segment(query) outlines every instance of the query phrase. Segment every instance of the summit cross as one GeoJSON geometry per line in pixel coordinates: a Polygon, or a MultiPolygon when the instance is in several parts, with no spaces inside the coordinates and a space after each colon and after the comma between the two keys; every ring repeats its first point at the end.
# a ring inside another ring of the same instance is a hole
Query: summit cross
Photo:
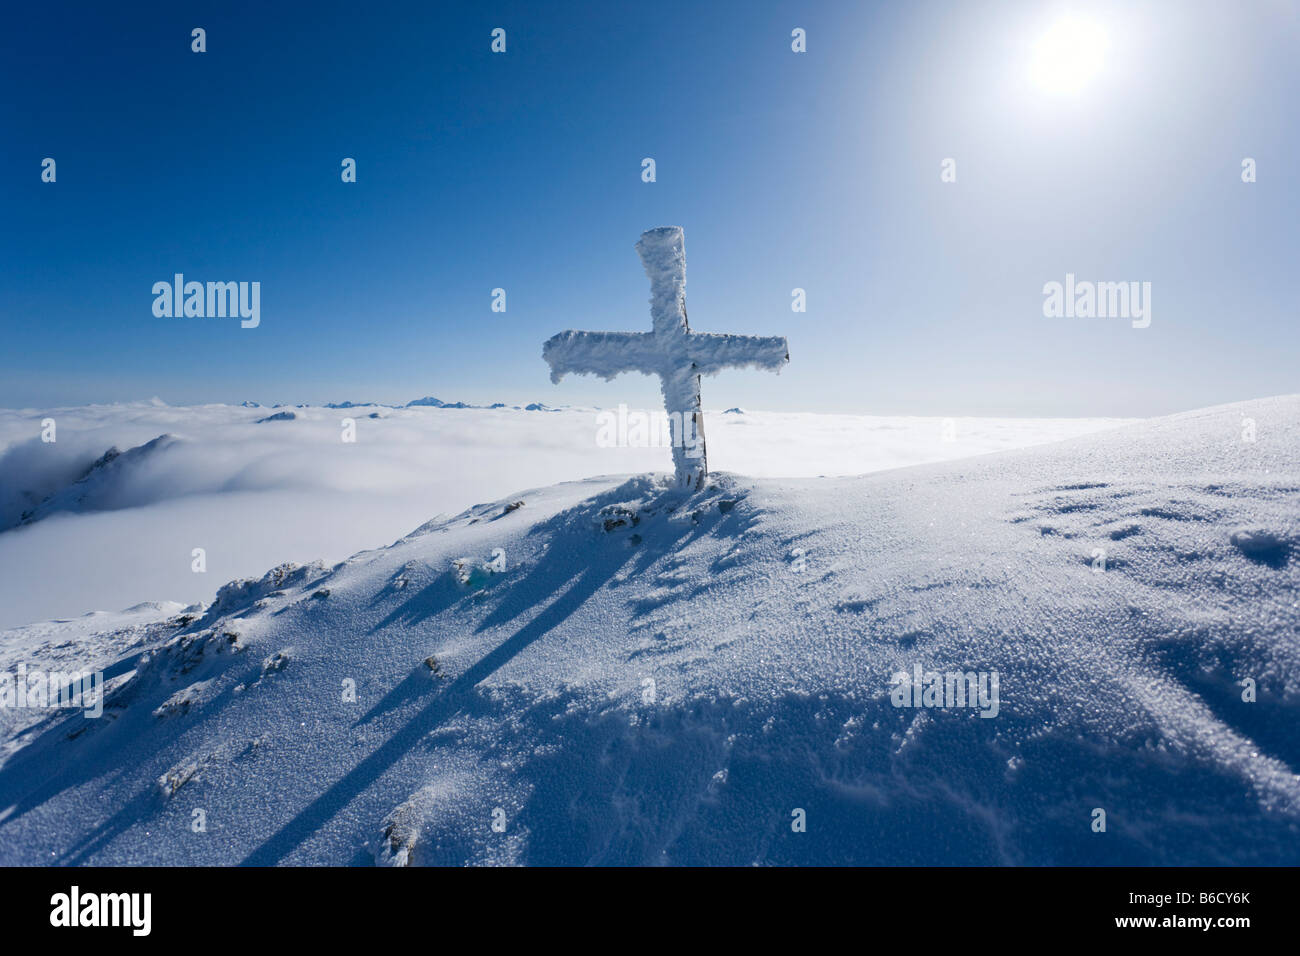
{"type": "Polygon", "coordinates": [[[685,272],[684,233],[680,227],[670,226],[646,230],[635,245],[651,284],[652,332],[620,332],[562,331],[545,342],[542,356],[551,368],[551,382],[558,383],[565,374],[593,374],[609,380],[626,371],[659,376],[670,427],[676,484],[692,491],[700,489],[707,472],[707,465],[700,394],[700,378],[730,368],[749,367],[777,371],[789,360],[786,338],[690,332],[685,305],[685,272]]]}

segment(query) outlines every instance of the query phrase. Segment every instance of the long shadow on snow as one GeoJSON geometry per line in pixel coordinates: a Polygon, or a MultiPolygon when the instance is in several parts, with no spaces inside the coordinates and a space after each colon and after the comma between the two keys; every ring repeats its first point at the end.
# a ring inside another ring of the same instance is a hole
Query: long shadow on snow
{"type": "MultiPolygon", "coordinates": [[[[0,806],[11,810],[0,823],[0,829],[8,828],[33,809],[62,793],[98,780],[106,791],[128,763],[137,737],[149,737],[146,760],[168,753],[194,726],[189,722],[172,718],[158,719],[152,710],[176,691],[181,677],[188,684],[214,676],[213,670],[223,670],[231,666],[248,666],[250,680],[257,668],[237,658],[213,661],[193,674],[172,676],[165,660],[160,670],[146,667],[134,680],[106,699],[104,717],[94,720],[78,713],[53,721],[51,726],[10,760],[0,772],[0,806]]],[[[110,840],[142,818],[138,815],[157,801],[153,789],[146,789],[129,800],[127,804],[62,855],[58,863],[81,863],[110,840]]],[[[211,717],[230,704],[235,696],[227,689],[202,705],[205,717],[211,717]]],[[[112,667],[121,670],[122,660],[112,667]]]]}
{"type": "MultiPolygon", "coordinates": [[[[596,560],[596,554],[615,562],[611,575],[630,563],[625,578],[634,579],[666,554],[676,551],[690,540],[716,528],[720,514],[734,520],[733,500],[717,497],[729,484],[725,478],[693,496],[659,490],[639,477],[530,530],[529,534],[552,538],[544,561],[494,578],[484,588],[471,590],[456,582],[450,570],[440,573],[371,629],[371,634],[397,623],[414,627],[459,603],[497,596],[497,603],[474,629],[478,634],[516,619],[536,607],[535,595],[559,593],[572,576],[565,571],[596,560]],[[627,504],[629,499],[644,501],[646,523],[592,535],[602,508],[610,504],[627,504]],[[680,511],[691,519],[660,520],[680,511]],[[642,542],[633,548],[629,540],[634,532],[642,542]],[[710,508],[720,502],[727,510],[710,508]],[[526,571],[518,580],[513,574],[526,571]]],[[[355,723],[362,726],[428,692],[430,674],[419,664],[355,723]]],[[[731,529],[737,535],[753,522],[751,518],[731,529]]],[[[692,594],[705,592],[710,585],[701,582],[692,594]]]]}
{"type": "MultiPolygon", "coordinates": [[[[576,708],[569,693],[531,703],[523,691],[504,709],[517,715],[524,731],[509,743],[498,790],[526,796],[512,815],[511,832],[525,835],[523,854],[514,861],[531,865],[1111,865],[1291,865],[1296,861],[1292,817],[1261,812],[1254,794],[1235,774],[1059,725],[1044,734],[1040,714],[985,720],[970,710],[919,713],[894,707],[886,695],[849,694],[830,688],[814,693],[787,692],[772,699],[692,698],[651,706],[626,701],[576,708]],[[1091,832],[1091,809],[1099,805],[1111,811],[1106,835],[1091,832]],[[807,829],[796,833],[790,824],[796,807],[806,812],[807,829]],[[555,747],[535,748],[538,740],[555,741],[555,747]]],[[[482,840],[466,833],[457,816],[432,814],[414,850],[417,866],[482,862],[482,840]]]]}
{"type": "MultiPolygon", "coordinates": [[[[593,528],[603,506],[639,499],[661,516],[693,503],[709,501],[715,487],[690,497],[662,489],[644,478],[636,479],[537,525],[530,533],[549,536],[550,547],[544,560],[538,561],[521,580],[511,582],[497,606],[479,626],[478,631],[515,619],[537,605],[535,595],[556,594],[556,598],[510,637],[454,679],[440,694],[384,743],[320,795],[242,861],[242,865],[267,866],[279,863],[390,769],[432,731],[472,703],[477,685],[570,617],[632,559],[639,571],[688,539],[710,531],[712,521],[655,522],[655,534],[644,534],[640,547],[630,551],[623,535],[614,534],[606,538],[593,528]]],[[[421,604],[442,576],[407,602],[408,613],[396,613],[388,619],[417,622],[431,616],[421,604]]]]}

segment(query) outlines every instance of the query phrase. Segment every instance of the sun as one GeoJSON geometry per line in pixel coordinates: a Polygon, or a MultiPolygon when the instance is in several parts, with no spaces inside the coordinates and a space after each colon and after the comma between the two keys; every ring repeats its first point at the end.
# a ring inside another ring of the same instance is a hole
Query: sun
{"type": "Polygon", "coordinates": [[[1103,67],[1108,43],[1105,32],[1094,22],[1074,17],[1066,17],[1056,22],[1031,45],[1030,77],[1040,89],[1053,93],[1075,93],[1081,91],[1103,67]]]}

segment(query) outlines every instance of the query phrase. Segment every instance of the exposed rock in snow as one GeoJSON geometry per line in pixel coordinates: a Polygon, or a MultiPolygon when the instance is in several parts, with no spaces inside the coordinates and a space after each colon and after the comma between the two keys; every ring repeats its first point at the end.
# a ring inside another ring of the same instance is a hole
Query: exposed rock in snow
{"type": "Polygon", "coordinates": [[[188,782],[196,776],[200,769],[199,763],[194,762],[187,762],[173,768],[161,776],[157,782],[157,788],[161,796],[165,799],[170,799],[188,782]]]}
{"type": "Polygon", "coordinates": [[[269,675],[282,671],[287,667],[293,652],[291,648],[286,648],[278,651],[264,660],[262,664],[261,676],[264,678],[269,675]]]}
{"type": "Polygon", "coordinates": [[[211,682],[207,681],[198,681],[178,691],[152,712],[156,718],[165,718],[188,713],[190,707],[202,701],[205,697],[211,682]]]}
{"type": "Polygon", "coordinates": [[[180,441],[171,435],[163,434],[144,444],[121,453],[116,447],[110,448],[96,460],[71,484],[48,495],[35,507],[21,515],[20,524],[28,524],[38,521],[52,514],[65,511],[108,510],[125,506],[121,493],[126,485],[130,484],[132,473],[147,466],[180,441]]]}

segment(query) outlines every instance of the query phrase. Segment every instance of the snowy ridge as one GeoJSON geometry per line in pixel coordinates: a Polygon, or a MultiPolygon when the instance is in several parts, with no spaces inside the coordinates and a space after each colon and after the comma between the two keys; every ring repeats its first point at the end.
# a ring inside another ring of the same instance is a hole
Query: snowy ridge
{"type": "Polygon", "coordinates": [[[102,719],[46,719],[0,767],[0,863],[22,863],[940,863],[1300,863],[1300,741],[1294,733],[1300,696],[1300,397],[1290,396],[1186,413],[1045,446],[840,479],[752,479],[718,474],[694,496],[668,491],[658,476],[596,478],[536,489],[428,522],[394,544],[330,566],[287,566],[226,587],[202,616],[169,617],[137,631],[102,719]],[[922,671],[999,672],[1001,702],[992,720],[971,708],[895,707],[892,675],[922,671]],[[1093,809],[1107,811],[1107,833],[1091,832],[1093,809]],[[204,809],[209,832],[190,832],[193,810],[204,809]],[[1242,441],[1242,417],[1256,420],[1257,441],[1242,441]],[[791,832],[793,810],[806,811],[807,832],[791,832]],[[1259,698],[1241,699],[1248,678],[1259,698]]]}
{"type": "MultiPolygon", "coordinates": [[[[456,512],[473,503],[583,475],[661,471],[672,461],[669,448],[603,440],[602,413],[592,408],[467,409],[393,408],[353,411],[305,407],[273,412],[226,405],[175,407],[153,402],[20,412],[0,410],[0,628],[158,599],[210,604],[220,583],[289,561],[334,563],[362,549],[387,545],[438,511],[456,512]],[[43,442],[41,422],[50,416],[58,422],[57,442],[43,442]],[[207,574],[191,571],[196,546],[209,556],[207,574]],[[89,474],[98,471],[92,495],[70,490],[89,474]],[[46,519],[21,522],[56,495],[63,506],[40,511],[46,519]],[[124,462],[102,469],[113,449],[127,449],[124,462]],[[344,419],[351,419],[355,443],[341,441],[344,419]],[[137,453],[163,434],[175,437],[137,453]]],[[[751,475],[846,475],[1045,442],[1115,426],[1107,419],[956,419],[956,441],[944,439],[945,422],[939,419],[755,412],[711,416],[710,440],[715,466],[751,475]]]]}
{"type": "Polygon", "coordinates": [[[132,485],[136,473],[167,452],[179,440],[172,435],[164,434],[122,453],[114,446],[98,459],[73,483],[48,495],[35,507],[21,515],[20,524],[33,523],[59,511],[104,510],[127,506],[131,498],[122,495],[132,485]]]}

